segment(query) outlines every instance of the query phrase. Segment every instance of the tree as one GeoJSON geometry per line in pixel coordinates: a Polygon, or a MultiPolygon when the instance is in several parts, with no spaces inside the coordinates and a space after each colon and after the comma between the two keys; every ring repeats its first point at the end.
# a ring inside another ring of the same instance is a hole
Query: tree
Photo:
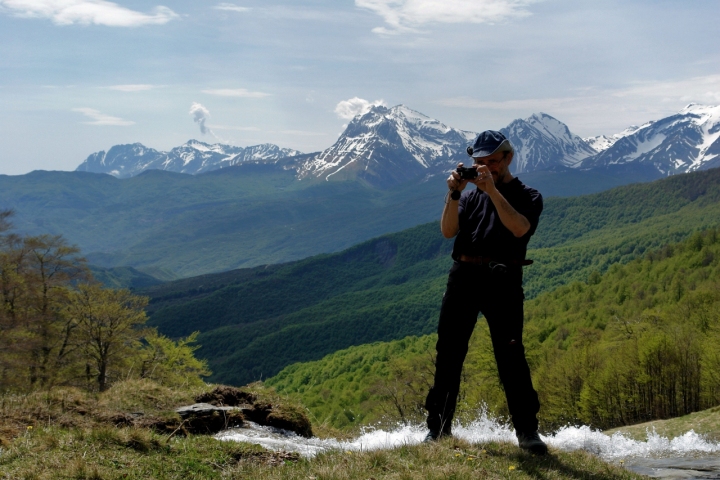
{"type": "Polygon", "coordinates": [[[193,345],[196,341],[199,332],[194,332],[187,337],[176,342],[158,333],[156,329],[147,329],[143,341],[143,348],[138,352],[139,368],[139,374],[141,378],[148,378],[170,387],[189,386],[200,386],[203,382],[200,376],[208,376],[212,373],[208,368],[206,360],[200,360],[194,357],[194,351],[198,349],[200,345],[193,345]]]}
{"type": "Polygon", "coordinates": [[[113,379],[119,378],[123,371],[127,371],[141,346],[140,342],[144,332],[140,328],[148,320],[143,309],[148,303],[147,297],[134,296],[127,290],[116,290],[104,289],[96,284],[82,284],[73,292],[66,312],[77,327],[77,338],[82,346],[82,357],[85,362],[85,376],[89,385],[96,384],[99,391],[105,391],[113,379]]]}
{"type": "MultiPolygon", "coordinates": [[[[0,302],[2,306],[0,313],[0,366],[2,370],[3,385],[46,387],[56,382],[60,370],[66,366],[72,351],[71,337],[74,326],[62,313],[74,282],[89,278],[89,272],[77,248],[69,245],[61,236],[45,235],[21,238],[14,235],[3,235],[0,239],[0,302]]],[[[8,212],[0,212],[0,231],[9,229],[8,212]]]]}

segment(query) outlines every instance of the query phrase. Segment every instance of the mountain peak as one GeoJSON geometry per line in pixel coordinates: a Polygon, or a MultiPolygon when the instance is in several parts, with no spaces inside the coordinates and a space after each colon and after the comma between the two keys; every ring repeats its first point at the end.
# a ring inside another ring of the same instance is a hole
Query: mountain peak
{"type": "Polygon", "coordinates": [[[525,119],[516,119],[500,131],[510,140],[516,151],[511,167],[516,174],[529,171],[549,169],[560,167],[577,167],[581,161],[597,153],[595,149],[580,137],[572,133],[566,125],[552,116],[542,112],[538,112],[525,119]]]}
{"type": "Polygon", "coordinates": [[[455,129],[401,104],[393,107],[374,106],[365,114],[354,118],[333,146],[309,158],[298,169],[299,178],[315,177],[327,180],[342,180],[358,178],[377,186],[389,186],[404,182],[410,178],[427,174],[429,169],[434,172],[448,170],[462,157],[468,143],[476,134],[455,129]]]}
{"type": "Polygon", "coordinates": [[[608,148],[584,164],[582,168],[606,167],[620,165],[624,168],[649,170],[664,175],[668,175],[720,166],[720,106],[704,105],[690,103],[674,115],[655,121],[648,122],[639,127],[632,127],[617,135],[619,139],[608,148]]]}

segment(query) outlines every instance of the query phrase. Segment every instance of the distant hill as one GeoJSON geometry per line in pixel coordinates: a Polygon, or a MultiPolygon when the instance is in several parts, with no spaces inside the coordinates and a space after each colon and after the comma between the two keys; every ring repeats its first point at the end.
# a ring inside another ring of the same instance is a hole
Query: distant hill
{"type": "MultiPolygon", "coordinates": [[[[77,244],[91,263],[104,268],[129,266],[159,279],[166,280],[265,264],[291,261],[322,253],[335,252],[380,235],[408,228],[438,219],[447,188],[442,177],[388,189],[377,189],[358,181],[305,183],[296,179],[293,173],[279,165],[249,163],[196,175],[150,170],[129,179],[118,179],[108,175],[83,172],[35,172],[20,176],[0,176],[0,208],[15,209],[14,223],[18,231],[29,234],[63,234],[70,243],[77,244]]],[[[522,179],[547,195],[574,195],[609,188],[629,179],[576,171],[523,173],[522,179]]]]}
{"type": "MultiPolygon", "coordinates": [[[[383,236],[336,254],[319,256],[288,264],[259,267],[164,284],[141,291],[152,297],[149,309],[151,323],[169,336],[184,336],[196,330],[201,330],[199,354],[210,361],[214,381],[240,384],[274,375],[285,366],[295,362],[312,360],[348,346],[434,332],[446,272],[450,265],[449,253],[452,242],[442,238],[436,222],[394,234],[383,236]]],[[[548,199],[538,230],[530,245],[529,257],[536,261],[525,273],[525,292],[530,299],[574,280],[585,280],[593,271],[604,272],[611,264],[627,262],[667,243],[681,240],[698,229],[718,224],[720,217],[720,169],[670,177],[649,184],[631,185],[584,197],[548,199]]]]}

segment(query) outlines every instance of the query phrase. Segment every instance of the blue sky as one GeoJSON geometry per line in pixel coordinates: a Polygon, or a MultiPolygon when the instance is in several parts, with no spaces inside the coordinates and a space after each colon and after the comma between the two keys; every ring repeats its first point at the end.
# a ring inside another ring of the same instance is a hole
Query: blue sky
{"type": "Polygon", "coordinates": [[[310,153],[331,146],[351,115],[378,101],[390,106],[401,103],[454,127],[474,131],[501,128],[513,120],[541,111],[556,117],[581,136],[616,133],[630,126],[671,114],[690,102],[720,104],[720,0],[666,1],[490,0],[436,0],[248,1],[218,2],[212,1],[0,0],[0,103],[5,114],[0,117],[0,174],[22,174],[36,169],[72,170],[90,154],[116,144],[140,142],[155,149],[169,149],[191,139],[245,146],[268,142],[310,153]]]}

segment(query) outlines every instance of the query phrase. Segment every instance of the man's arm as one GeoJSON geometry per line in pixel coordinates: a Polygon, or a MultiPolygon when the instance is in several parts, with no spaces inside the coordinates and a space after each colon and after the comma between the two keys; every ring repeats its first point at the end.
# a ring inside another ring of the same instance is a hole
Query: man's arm
{"type": "Polygon", "coordinates": [[[451,238],[457,235],[459,228],[459,213],[458,208],[459,204],[459,200],[453,200],[448,194],[447,200],[442,213],[441,222],[441,232],[445,238],[451,238]]]}
{"type": "MultiPolygon", "coordinates": [[[[449,193],[446,197],[446,201],[441,218],[441,232],[445,238],[451,238],[457,235],[459,228],[459,200],[453,200],[449,193]]],[[[450,190],[462,191],[467,186],[468,180],[461,180],[459,175],[456,171],[452,171],[450,176],[447,180],[447,185],[450,190]]],[[[458,163],[459,167],[463,166],[463,163],[458,163]]]]}
{"type": "Polygon", "coordinates": [[[531,225],[527,218],[515,210],[496,188],[491,189],[493,190],[487,192],[497,211],[503,225],[517,238],[524,236],[530,229],[531,225]]]}
{"type": "Polygon", "coordinates": [[[496,188],[490,171],[487,166],[478,166],[478,177],[472,182],[480,189],[488,194],[496,209],[503,225],[517,238],[524,236],[531,229],[531,224],[527,218],[515,210],[496,188]]]}

